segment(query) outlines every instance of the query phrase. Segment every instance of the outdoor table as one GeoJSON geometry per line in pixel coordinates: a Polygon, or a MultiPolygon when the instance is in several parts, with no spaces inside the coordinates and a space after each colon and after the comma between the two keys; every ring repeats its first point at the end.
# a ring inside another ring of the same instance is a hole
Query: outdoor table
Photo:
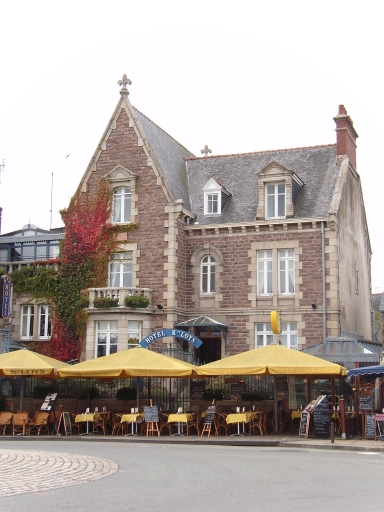
{"type": "MultiPolygon", "coordinates": [[[[75,423],[84,422],[88,423],[87,424],[87,431],[78,435],[92,435],[89,431],[89,424],[90,420],[92,423],[94,420],[95,413],[85,413],[84,414],[80,414],[76,415],[75,419],[75,423]]],[[[96,413],[96,414],[100,414],[98,413],[96,413]]]]}
{"type": "Polygon", "coordinates": [[[291,418],[292,420],[297,419],[301,419],[302,413],[302,411],[300,410],[293,410],[291,413],[291,418]]]}
{"type": "Polygon", "coordinates": [[[121,423],[131,423],[132,428],[131,429],[131,433],[125,434],[125,436],[136,436],[138,435],[137,430],[137,424],[142,422],[143,420],[143,414],[141,413],[131,413],[127,414],[124,414],[121,418],[121,423]],[[135,425],[135,429],[134,431],[134,427],[135,425]]]}
{"type": "Polygon", "coordinates": [[[168,417],[168,423],[177,422],[178,424],[178,431],[175,435],[174,433],[173,436],[182,436],[184,435],[183,431],[183,427],[182,424],[184,423],[188,423],[192,417],[192,415],[187,413],[179,413],[175,414],[170,414],[168,417]]]}
{"type": "Polygon", "coordinates": [[[244,424],[249,422],[258,414],[252,411],[248,412],[236,413],[228,414],[226,418],[226,422],[227,424],[236,423],[238,424],[238,428],[237,433],[230,435],[233,436],[243,436],[245,432],[244,431],[244,424]],[[243,423],[243,433],[240,433],[240,423],[243,423]]]}

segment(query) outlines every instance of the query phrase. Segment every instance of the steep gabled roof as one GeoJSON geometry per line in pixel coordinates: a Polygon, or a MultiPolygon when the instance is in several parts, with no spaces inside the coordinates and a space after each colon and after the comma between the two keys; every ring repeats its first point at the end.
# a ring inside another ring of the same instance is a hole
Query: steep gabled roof
{"type": "Polygon", "coordinates": [[[133,108],[147,139],[154,156],[164,176],[176,199],[182,199],[187,210],[191,208],[188,186],[188,179],[186,170],[185,159],[195,156],[180,144],[168,134],[139,111],[135,108],[133,108]]]}
{"type": "Polygon", "coordinates": [[[204,199],[203,188],[206,182],[212,177],[226,184],[232,195],[228,200],[221,216],[215,216],[213,223],[253,222],[256,217],[256,208],[258,201],[258,179],[257,174],[270,163],[274,161],[293,171],[304,183],[295,202],[295,213],[294,218],[326,218],[329,211],[335,186],[338,176],[340,165],[336,162],[336,145],[327,145],[312,147],[280,150],[236,155],[212,156],[187,160],[187,168],[191,198],[191,211],[197,215],[196,221],[202,224],[212,224],[212,218],[203,215],[204,209],[204,199]]]}

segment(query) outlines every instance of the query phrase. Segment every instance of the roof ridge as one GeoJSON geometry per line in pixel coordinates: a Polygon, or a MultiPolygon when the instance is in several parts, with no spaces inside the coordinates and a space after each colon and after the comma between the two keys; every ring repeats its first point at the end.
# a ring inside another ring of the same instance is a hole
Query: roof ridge
{"type": "Polygon", "coordinates": [[[190,158],[185,159],[188,160],[203,160],[217,158],[221,158],[233,156],[240,156],[253,155],[267,153],[271,153],[287,151],[291,151],[308,149],[317,148],[328,147],[332,147],[332,146],[336,147],[336,143],[332,144],[328,144],[309,146],[298,147],[294,148],[276,149],[267,150],[242,153],[236,153],[220,155],[214,155],[199,157],[201,156],[190,158]]]}
{"type": "MultiPolygon", "coordinates": [[[[140,110],[136,108],[136,107],[132,105],[132,108],[139,113],[169,137],[185,150],[193,155],[193,153],[182,144],[178,141],[166,131],[162,128],[156,123],[146,115],[140,110]]],[[[198,158],[194,156],[193,156],[193,158],[198,158]]]]}

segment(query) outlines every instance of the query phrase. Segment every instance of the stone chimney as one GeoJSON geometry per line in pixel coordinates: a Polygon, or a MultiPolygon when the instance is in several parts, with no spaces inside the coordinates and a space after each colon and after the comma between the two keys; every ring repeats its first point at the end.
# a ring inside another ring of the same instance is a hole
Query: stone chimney
{"type": "Polygon", "coordinates": [[[343,105],[339,105],[339,110],[338,115],[333,118],[336,124],[337,142],[337,155],[347,156],[352,165],[356,170],[356,140],[358,135],[353,126],[352,119],[347,115],[347,111],[343,105]]]}

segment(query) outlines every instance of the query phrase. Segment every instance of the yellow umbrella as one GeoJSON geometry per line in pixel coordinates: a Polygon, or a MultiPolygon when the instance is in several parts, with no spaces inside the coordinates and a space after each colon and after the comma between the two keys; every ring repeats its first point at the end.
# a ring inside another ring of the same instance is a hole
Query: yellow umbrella
{"type": "MultiPolygon", "coordinates": [[[[192,377],[196,372],[196,367],[192,364],[151,351],[140,347],[138,347],[83,362],[61,370],[59,373],[61,377],[70,378],[109,378],[150,377],[162,377],[185,378],[192,377]]],[[[139,387],[137,384],[137,407],[139,404],[139,387]]]]}
{"type": "Polygon", "coordinates": [[[347,376],[347,369],[339,365],[302,352],[284,347],[280,345],[267,345],[267,346],[241,353],[210,363],[204,365],[197,368],[197,374],[206,376],[221,375],[276,375],[280,374],[287,375],[334,375],[347,376]]]}
{"type": "MultiPolygon", "coordinates": [[[[276,419],[278,417],[277,386],[276,375],[332,375],[347,376],[347,369],[334,363],[279,345],[267,345],[267,346],[241,353],[198,367],[197,374],[204,376],[227,375],[275,375],[274,390],[274,394],[275,402],[274,406],[276,419]]],[[[276,420],[275,425],[275,431],[278,432],[278,423],[276,420]]]]}
{"type": "Polygon", "coordinates": [[[192,377],[195,373],[197,368],[193,365],[186,362],[157,353],[140,347],[137,347],[109,355],[87,361],[59,370],[60,377],[99,378],[118,378],[141,377],[172,377],[183,378],[192,377]]]}
{"type": "MultiPolygon", "coordinates": [[[[19,350],[6,353],[0,355],[0,376],[15,377],[28,377],[52,379],[58,376],[58,368],[70,367],[70,365],[49,357],[24,349],[19,350]]],[[[22,410],[24,379],[23,379],[21,388],[20,405],[20,411],[22,410]]]]}

